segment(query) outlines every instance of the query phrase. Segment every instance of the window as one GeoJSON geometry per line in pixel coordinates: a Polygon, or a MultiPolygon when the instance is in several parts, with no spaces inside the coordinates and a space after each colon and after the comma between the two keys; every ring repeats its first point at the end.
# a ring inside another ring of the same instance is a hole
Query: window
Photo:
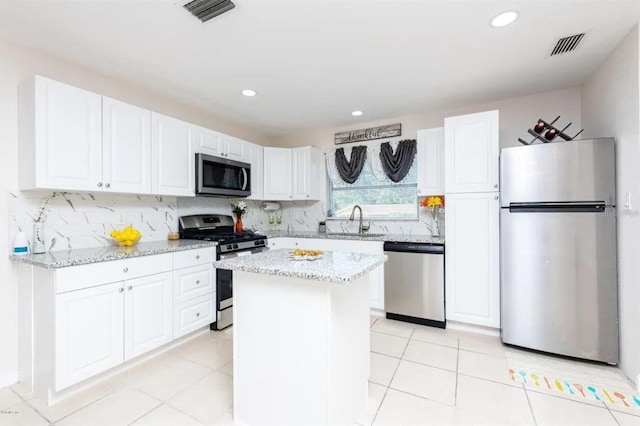
{"type": "Polygon", "coordinates": [[[348,218],[354,205],[360,205],[363,210],[363,217],[370,219],[416,219],[418,215],[417,196],[417,159],[415,158],[409,173],[401,182],[395,183],[385,176],[383,180],[378,180],[371,170],[370,159],[367,158],[361,174],[356,182],[352,184],[348,184],[342,181],[334,184],[329,179],[328,186],[328,218],[348,218]]]}

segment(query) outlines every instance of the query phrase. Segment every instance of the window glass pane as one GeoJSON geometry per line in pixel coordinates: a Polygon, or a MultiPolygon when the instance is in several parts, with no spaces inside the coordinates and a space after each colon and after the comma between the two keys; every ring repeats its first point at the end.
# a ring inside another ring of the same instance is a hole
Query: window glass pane
{"type": "Polygon", "coordinates": [[[329,183],[329,217],[348,218],[354,205],[360,205],[363,210],[363,217],[368,218],[395,219],[400,218],[417,218],[417,162],[414,158],[413,165],[406,177],[400,183],[395,183],[385,176],[383,180],[378,179],[373,175],[368,158],[362,172],[355,184],[348,184],[342,181],[335,184],[329,183]]]}

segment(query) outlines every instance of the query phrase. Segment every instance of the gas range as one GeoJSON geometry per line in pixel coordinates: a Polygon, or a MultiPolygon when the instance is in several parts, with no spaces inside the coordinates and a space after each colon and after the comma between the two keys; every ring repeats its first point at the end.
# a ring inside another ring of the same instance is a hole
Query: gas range
{"type": "Polygon", "coordinates": [[[218,254],[252,250],[267,246],[267,237],[249,230],[238,233],[233,232],[234,226],[234,222],[232,217],[227,215],[193,215],[189,216],[182,216],[179,220],[180,239],[192,239],[217,242],[218,244],[216,249],[218,254]]]}
{"type": "MultiPolygon", "coordinates": [[[[217,260],[252,254],[267,250],[267,237],[251,231],[246,231],[238,233],[234,232],[234,222],[232,216],[212,214],[210,215],[197,215],[183,216],[179,218],[179,233],[181,239],[193,239],[217,242],[216,255],[217,260]]],[[[210,325],[212,330],[221,330],[233,324],[233,270],[217,269],[215,274],[216,286],[216,322],[210,325]]]]}

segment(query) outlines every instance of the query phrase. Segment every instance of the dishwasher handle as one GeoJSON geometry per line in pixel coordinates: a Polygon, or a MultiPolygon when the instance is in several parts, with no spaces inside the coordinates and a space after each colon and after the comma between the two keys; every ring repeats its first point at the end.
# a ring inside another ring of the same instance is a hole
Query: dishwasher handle
{"type": "Polygon", "coordinates": [[[421,243],[401,242],[385,242],[383,248],[384,252],[404,252],[413,253],[436,254],[444,254],[444,245],[442,244],[421,243]]]}

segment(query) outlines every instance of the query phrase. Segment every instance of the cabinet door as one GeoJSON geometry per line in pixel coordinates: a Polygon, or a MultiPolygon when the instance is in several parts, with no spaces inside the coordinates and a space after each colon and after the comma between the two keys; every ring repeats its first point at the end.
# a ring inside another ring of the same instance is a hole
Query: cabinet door
{"type": "Polygon", "coordinates": [[[177,196],[194,196],[194,187],[195,183],[194,164],[195,160],[191,150],[191,124],[152,112],[152,190],[154,194],[177,196]]]}
{"type": "Polygon", "coordinates": [[[310,177],[310,147],[292,148],[292,197],[294,199],[308,199],[310,196],[311,175],[310,177]]]}
{"type": "Polygon", "coordinates": [[[417,150],[418,172],[418,195],[422,197],[433,195],[444,195],[444,127],[417,131],[417,150]]]}
{"type": "Polygon", "coordinates": [[[111,99],[103,97],[103,109],[102,113],[103,121],[103,186],[104,190],[123,193],[151,194],[151,112],[146,110],[111,99]]]}
{"type": "Polygon", "coordinates": [[[124,322],[125,326],[124,340],[125,344],[124,349],[125,360],[128,360],[168,342],[172,340],[173,286],[173,276],[172,272],[168,272],[126,281],[124,322]]]}
{"type": "Polygon", "coordinates": [[[291,189],[292,169],[291,171],[292,159],[292,150],[288,148],[264,148],[264,200],[289,200],[292,198],[291,189]]]}
{"type": "Polygon", "coordinates": [[[55,389],[58,391],[111,368],[123,362],[124,350],[123,346],[124,314],[123,283],[119,282],[56,295],[56,340],[56,378],[55,389]]]}
{"type": "Polygon", "coordinates": [[[447,319],[450,320],[498,328],[500,324],[499,289],[499,206],[498,193],[480,193],[476,194],[453,194],[447,196],[447,205],[445,211],[445,221],[447,229],[447,241],[445,247],[446,301],[446,309],[447,319]]]}
{"type": "Polygon", "coordinates": [[[248,160],[247,155],[245,152],[245,142],[237,138],[232,137],[224,135],[221,140],[222,140],[223,150],[223,157],[238,161],[247,162],[248,160]]]}
{"type": "Polygon", "coordinates": [[[43,189],[80,190],[82,191],[97,190],[102,189],[102,97],[97,94],[40,77],[35,77],[35,114],[34,129],[35,187],[43,189]]]}
{"type": "Polygon", "coordinates": [[[370,308],[375,309],[384,310],[384,264],[375,269],[370,272],[370,308]]]}
{"type": "Polygon", "coordinates": [[[445,193],[489,192],[498,190],[499,162],[499,114],[497,110],[488,112],[445,118],[445,193]]]}
{"type": "Polygon", "coordinates": [[[215,156],[221,156],[221,142],[220,144],[221,134],[205,128],[197,126],[192,126],[192,153],[202,153],[215,156]]]}
{"type": "Polygon", "coordinates": [[[247,143],[246,147],[248,155],[248,161],[251,165],[251,195],[248,199],[262,200],[264,195],[264,148],[259,145],[247,143]]]}

